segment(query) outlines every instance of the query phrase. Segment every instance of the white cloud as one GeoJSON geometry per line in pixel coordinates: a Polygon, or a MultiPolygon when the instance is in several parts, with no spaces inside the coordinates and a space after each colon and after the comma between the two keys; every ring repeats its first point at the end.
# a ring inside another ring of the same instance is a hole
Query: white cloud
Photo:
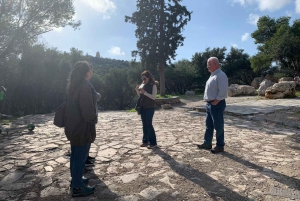
{"type": "Polygon", "coordinates": [[[296,0],[295,2],[296,8],[296,12],[295,10],[296,13],[300,14],[300,0],[296,0]]]}
{"type": "MultiPolygon", "coordinates": [[[[282,8],[286,5],[291,3],[294,0],[231,0],[229,1],[233,4],[238,3],[242,6],[245,6],[249,4],[257,4],[260,11],[274,11],[278,10],[282,8]]],[[[299,0],[295,0],[298,1],[299,3],[299,0]]]]}
{"type": "Polygon", "coordinates": [[[105,14],[111,11],[114,11],[116,9],[116,5],[112,1],[108,0],[80,0],[94,10],[101,13],[105,14]]]}
{"type": "Polygon", "coordinates": [[[252,14],[252,12],[249,16],[248,20],[246,21],[250,24],[257,25],[257,23],[259,19],[259,15],[255,14],[252,14]]]}
{"type": "Polygon", "coordinates": [[[270,11],[274,11],[278,10],[282,8],[286,5],[291,3],[293,1],[291,0],[255,0],[258,4],[260,11],[264,11],[266,10],[270,11]]]}
{"type": "Polygon", "coordinates": [[[231,47],[238,48],[238,45],[236,44],[232,44],[231,47]]]}
{"type": "Polygon", "coordinates": [[[245,4],[245,0],[231,0],[232,4],[238,3],[242,5],[240,6],[244,6],[245,4]]]}
{"type": "Polygon", "coordinates": [[[113,55],[116,55],[121,56],[125,55],[125,53],[121,51],[120,47],[112,46],[110,50],[108,52],[113,55]]]}
{"type": "Polygon", "coordinates": [[[242,35],[241,41],[247,41],[250,35],[249,33],[246,33],[242,35]]]}

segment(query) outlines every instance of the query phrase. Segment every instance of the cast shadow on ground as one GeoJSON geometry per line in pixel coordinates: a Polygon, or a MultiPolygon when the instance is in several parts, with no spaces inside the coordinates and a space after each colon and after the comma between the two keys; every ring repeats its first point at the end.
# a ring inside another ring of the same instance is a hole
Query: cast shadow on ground
{"type": "Polygon", "coordinates": [[[299,189],[300,187],[300,180],[274,171],[270,169],[266,168],[260,166],[243,159],[232,154],[227,152],[223,152],[222,155],[232,160],[242,164],[252,169],[257,171],[262,174],[267,176],[270,177],[278,182],[290,187],[291,188],[299,189]]]}
{"type": "Polygon", "coordinates": [[[247,198],[235,192],[230,189],[209,176],[208,175],[193,168],[189,165],[185,164],[181,164],[179,163],[169,155],[167,153],[160,149],[155,149],[154,152],[159,156],[166,162],[167,162],[173,171],[174,171],[181,176],[182,176],[194,183],[198,185],[206,191],[212,199],[216,201],[220,198],[225,201],[239,201],[248,200],[247,198]],[[219,191],[220,189],[224,189],[223,191],[219,191]]]}
{"type": "MultiPolygon", "coordinates": [[[[93,198],[97,200],[109,201],[114,200],[120,196],[118,195],[110,190],[110,189],[100,177],[97,173],[95,173],[93,168],[89,168],[91,169],[85,171],[85,175],[90,179],[89,185],[91,186],[95,186],[95,192],[91,195],[85,198],[93,198]]],[[[89,200],[87,199],[82,199],[85,200],[89,200]]]]}

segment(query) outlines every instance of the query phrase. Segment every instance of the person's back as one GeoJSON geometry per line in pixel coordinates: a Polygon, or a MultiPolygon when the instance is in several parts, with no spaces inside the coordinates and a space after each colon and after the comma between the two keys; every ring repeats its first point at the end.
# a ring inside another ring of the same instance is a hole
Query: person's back
{"type": "Polygon", "coordinates": [[[94,192],[95,188],[88,186],[88,178],[83,178],[85,164],[91,144],[95,141],[96,133],[95,125],[97,122],[97,117],[95,105],[96,105],[96,101],[93,97],[93,93],[91,88],[87,82],[92,76],[92,67],[87,61],[80,61],[75,64],[70,76],[68,85],[67,104],[65,114],[65,133],[71,145],[70,166],[71,184],[70,184],[72,196],[75,197],[88,195],[94,192]]]}
{"type": "Polygon", "coordinates": [[[91,102],[92,95],[92,91],[87,83],[83,83],[74,93],[68,96],[68,103],[66,109],[66,120],[65,133],[68,139],[71,143],[71,145],[81,145],[94,142],[96,136],[95,125],[97,122],[97,114],[95,110],[95,105],[96,103],[93,99],[91,102]],[[90,133],[85,132],[89,129],[90,133]]]}

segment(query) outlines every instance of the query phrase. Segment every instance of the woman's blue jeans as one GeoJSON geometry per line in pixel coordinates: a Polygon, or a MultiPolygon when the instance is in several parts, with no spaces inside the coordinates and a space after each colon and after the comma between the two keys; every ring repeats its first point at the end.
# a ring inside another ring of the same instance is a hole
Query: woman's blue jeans
{"type": "Polygon", "coordinates": [[[82,176],[83,176],[85,165],[86,160],[88,156],[91,143],[88,143],[88,144],[81,146],[73,146],[71,145],[70,165],[70,172],[72,179],[72,188],[79,188],[83,186],[82,176]]]}
{"type": "Polygon", "coordinates": [[[224,147],[225,144],[224,139],[224,116],[223,116],[225,108],[226,108],[226,104],[225,100],[221,100],[217,105],[211,105],[211,103],[207,103],[206,106],[206,129],[204,139],[204,144],[211,145],[212,145],[212,143],[214,128],[216,131],[216,138],[217,144],[216,142],[217,147],[224,147]]]}
{"type": "Polygon", "coordinates": [[[152,122],[154,114],[154,108],[141,108],[141,116],[143,128],[143,137],[142,142],[144,143],[148,143],[151,145],[157,145],[156,136],[155,131],[153,127],[152,122]]]}

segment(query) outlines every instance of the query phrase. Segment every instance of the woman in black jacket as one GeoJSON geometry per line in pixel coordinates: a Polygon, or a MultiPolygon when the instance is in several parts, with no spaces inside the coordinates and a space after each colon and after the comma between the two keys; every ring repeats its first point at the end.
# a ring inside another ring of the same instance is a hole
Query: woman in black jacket
{"type": "Polygon", "coordinates": [[[96,136],[96,130],[95,125],[97,122],[97,118],[96,105],[97,99],[88,82],[88,81],[92,76],[92,67],[87,61],[81,61],[76,63],[70,75],[67,92],[67,104],[65,114],[65,133],[71,145],[70,166],[70,171],[72,179],[71,182],[71,191],[73,197],[89,195],[95,191],[94,187],[87,186],[88,180],[87,178],[82,178],[83,176],[85,164],[89,151],[91,145],[94,141],[96,136]]]}

